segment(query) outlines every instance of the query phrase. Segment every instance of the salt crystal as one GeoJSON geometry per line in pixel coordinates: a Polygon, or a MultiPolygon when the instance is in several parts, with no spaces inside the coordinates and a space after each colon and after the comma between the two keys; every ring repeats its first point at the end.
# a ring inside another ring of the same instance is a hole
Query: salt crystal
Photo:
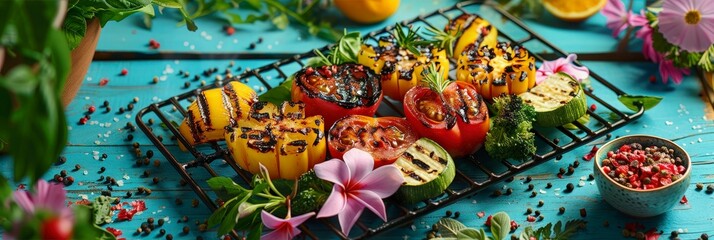
{"type": "Polygon", "coordinates": [[[645,124],[644,126],[643,124],[643,128],[647,128],[649,126],[645,124]]]}
{"type": "Polygon", "coordinates": [[[78,196],[82,199],[86,199],[84,200],[88,199],[88,196],[85,194],[78,194],[78,196]]]}
{"type": "Polygon", "coordinates": [[[585,186],[585,182],[583,181],[579,181],[578,186],[581,187],[585,186]]]}
{"type": "Polygon", "coordinates": [[[123,180],[119,180],[117,181],[116,182],[117,186],[122,187],[124,185],[124,181],[123,180]]]}
{"type": "Polygon", "coordinates": [[[85,100],[89,100],[91,98],[89,96],[85,96],[84,98],[85,100]]]}
{"type": "Polygon", "coordinates": [[[691,124],[693,121],[693,119],[689,118],[688,120],[691,124]]]}
{"type": "MultiPolygon", "coordinates": [[[[416,231],[416,226],[412,224],[411,227],[412,231],[416,231]]],[[[405,239],[407,239],[406,237],[405,239]]]]}
{"type": "Polygon", "coordinates": [[[118,118],[114,117],[113,120],[114,122],[118,122],[120,120],[118,118]]]}
{"type": "Polygon", "coordinates": [[[183,46],[187,47],[188,45],[189,47],[189,42],[185,41],[183,42],[183,46]]]}
{"type": "Polygon", "coordinates": [[[83,173],[83,175],[88,175],[88,171],[86,170],[84,170],[83,173]]]}
{"type": "Polygon", "coordinates": [[[130,176],[129,175],[125,173],[122,178],[126,180],[129,180],[130,178],[130,176]]]}
{"type": "Polygon", "coordinates": [[[95,155],[99,155],[99,152],[97,151],[92,151],[92,154],[95,155]]]}
{"type": "Polygon", "coordinates": [[[92,81],[92,77],[87,77],[86,80],[88,81],[92,81]]]}
{"type": "Polygon", "coordinates": [[[668,126],[673,125],[673,122],[671,121],[665,121],[665,124],[668,126]]]}
{"type": "Polygon", "coordinates": [[[579,180],[583,180],[583,181],[587,179],[587,176],[583,176],[579,178],[581,179],[579,180]]]}
{"type": "Polygon", "coordinates": [[[100,145],[101,141],[97,140],[93,142],[96,144],[94,145],[100,145]]]}
{"type": "Polygon", "coordinates": [[[99,160],[99,156],[93,156],[94,160],[99,160]]]}
{"type": "Polygon", "coordinates": [[[503,185],[502,188],[503,190],[504,188],[504,190],[508,188],[508,186],[507,185],[503,185]]]}
{"type": "Polygon", "coordinates": [[[472,200],[472,204],[477,204],[477,200],[472,200]]]}
{"type": "Polygon", "coordinates": [[[538,191],[542,194],[546,194],[547,192],[545,190],[541,189],[538,191]]]}
{"type": "Polygon", "coordinates": [[[561,189],[562,188],[558,188],[554,189],[555,192],[559,192],[561,189]]]}
{"type": "Polygon", "coordinates": [[[190,45],[189,49],[190,48],[192,50],[196,49],[195,48],[195,45],[190,45]]]}
{"type": "Polygon", "coordinates": [[[222,49],[222,45],[217,45],[216,48],[218,49],[222,49]]]}
{"type": "Polygon", "coordinates": [[[72,127],[71,126],[67,126],[67,130],[70,131],[72,130],[72,127]]]}
{"type": "Polygon", "coordinates": [[[272,49],[272,45],[268,45],[267,47],[269,50],[272,49]]]}
{"type": "Polygon", "coordinates": [[[130,114],[126,114],[125,116],[128,120],[129,118],[130,120],[131,116],[130,114]]]}
{"type": "Polygon", "coordinates": [[[107,128],[111,126],[113,124],[109,122],[106,122],[105,124],[105,128],[106,126],[107,128]]]}
{"type": "Polygon", "coordinates": [[[233,43],[235,44],[238,43],[238,39],[233,39],[233,43]]]}
{"type": "Polygon", "coordinates": [[[159,77],[159,80],[162,81],[166,81],[168,77],[165,75],[163,75],[159,77]]]}

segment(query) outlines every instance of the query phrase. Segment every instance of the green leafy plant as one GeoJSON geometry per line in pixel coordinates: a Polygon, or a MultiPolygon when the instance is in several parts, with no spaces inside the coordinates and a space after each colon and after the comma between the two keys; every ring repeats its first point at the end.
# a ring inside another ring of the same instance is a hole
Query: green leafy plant
{"type": "MultiPolygon", "coordinates": [[[[511,220],[508,214],[504,212],[500,212],[491,216],[490,221],[490,229],[491,236],[488,235],[484,229],[480,229],[470,228],[457,220],[450,218],[442,218],[436,224],[436,231],[440,236],[430,239],[443,240],[500,240],[507,239],[511,231],[511,220]]],[[[584,228],[585,220],[572,220],[565,223],[564,229],[560,221],[555,224],[549,223],[545,226],[535,230],[530,226],[526,227],[518,236],[518,240],[529,240],[533,239],[546,240],[563,240],[568,239],[579,230],[584,228]]]]}
{"type": "Polygon", "coordinates": [[[324,204],[332,189],[332,185],[318,178],[313,171],[305,172],[297,181],[285,180],[271,180],[266,169],[261,167],[261,172],[253,176],[249,189],[242,187],[229,178],[225,177],[216,177],[209,179],[207,183],[220,199],[225,200],[224,204],[208,218],[208,227],[218,227],[217,232],[218,236],[226,234],[233,230],[247,231],[246,239],[259,239],[263,228],[263,224],[260,217],[260,212],[264,210],[276,216],[285,217],[289,209],[293,216],[314,211],[324,204]]]}
{"type": "MultiPolygon", "coordinates": [[[[338,39],[341,35],[341,33],[333,29],[331,23],[325,17],[326,10],[329,6],[330,1],[320,0],[307,1],[305,0],[290,0],[286,1],[272,0],[194,0],[190,1],[195,8],[189,9],[188,19],[194,19],[210,15],[215,15],[226,20],[227,24],[250,24],[261,21],[271,22],[277,29],[286,29],[291,23],[295,23],[307,31],[310,35],[314,35],[332,41],[338,39]]],[[[151,17],[147,15],[145,22],[148,28],[151,24],[151,17]]],[[[180,24],[186,23],[186,21],[182,21],[180,24]]]]}
{"type": "Polygon", "coordinates": [[[194,31],[198,28],[185,10],[183,0],[70,0],[62,29],[67,39],[70,49],[75,49],[86,33],[87,21],[96,18],[99,20],[102,27],[109,21],[120,21],[129,16],[135,13],[143,13],[150,16],[155,16],[154,5],[160,9],[167,8],[171,8],[179,10],[184,18],[188,30],[194,31]]]}

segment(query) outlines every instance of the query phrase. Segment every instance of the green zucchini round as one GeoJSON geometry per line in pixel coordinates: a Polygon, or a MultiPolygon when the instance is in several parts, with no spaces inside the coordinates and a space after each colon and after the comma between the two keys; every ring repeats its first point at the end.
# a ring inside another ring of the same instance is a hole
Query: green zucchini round
{"type": "Polygon", "coordinates": [[[403,173],[405,182],[393,196],[399,201],[408,204],[412,204],[424,200],[436,197],[442,194],[446,188],[450,185],[455,176],[455,165],[453,160],[449,154],[439,145],[435,142],[426,138],[421,138],[413,144],[395,161],[394,165],[403,173]]]}
{"type": "Polygon", "coordinates": [[[564,73],[556,73],[547,77],[547,79],[527,92],[523,93],[519,95],[526,104],[533,106],[536,112],[536,124],[545,127],[554,127],[573,122],[585,115],[587,110],[587,102],[585,94],[580,83],[569,75],[564,73]]]}

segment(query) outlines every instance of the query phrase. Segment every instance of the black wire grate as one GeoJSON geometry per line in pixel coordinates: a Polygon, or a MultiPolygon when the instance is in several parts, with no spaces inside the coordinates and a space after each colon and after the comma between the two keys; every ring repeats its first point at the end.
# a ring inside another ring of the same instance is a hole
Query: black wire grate
{"type": "MultiPolygon", "coordinates": [[[[512,177],[526,170],[601,137],[614,130],[631,122],[643,114],[644,108],[632,114],[619,109],[602,99],[599,95],[621,96],[625,93],[598,75],[591,71],[590,76],[593,86],[597,87],[598,96],[592,91],[586,91],[590,103],[604,107],[611,116],[603,117],[591,110],[587,110],[591,120],[588,124],[572,122],[577,130],[569,130],[563,127],[548,129],[536,128],[535,133],[538,151],[531,160],[525,162],[491,161],[483,150],[463,159],[456,159],[457,169],[456,178],[442,196],[411,206],[403,206],[391,201],[386,202],[389,220],[384,224],[371,214],[364,214],[356,224],[350,236],[344,236],[334,219],[325,219],[313,220],[301,227],[303,233],[314,239],[318,238],[315,232],[329,232],[342,239],[352,238],[359,239],[371,237],[410,223],[417,218],[472,195],[494,184],[512,177]]],[[[221,169],[217,170],[215,162],[224,162],[221,166],[227,165],[230,169],[229,174],[236,173],[246,184],[250,182],[250,174],[240,169],[231,159],[230,154],[222,143],[210,143],[188,148],[191,160],[180,162],[181,157],[172,153],[169,149],[145,122],[144,118],[150,113],[158,117],[169,132],[178,141],[187,146],[187,140],[179,134],[177,127],[172,124],[172,120],[167,111],[175,108],[182,116],[186,116],[185,106],[179,101],[192,100],[200,91],[226,84],[218,81],[215,86],[207,86],[175,96],[142,109],[136,116],[137,124],[152,142],[208,207],[213,211],[218,207],[214,202],[215,195],[191,175],[199,169],[204,169],[212,176],[218,176],[221,169]]],[[[527,47],[538,61],[545,61],[544,56],[563,57],[567,54],[529,29],[519,20],[497,7],[480,1],[465,2],[402,22],[403,25],[443,27],[449,19],[464,13],[475,13],[486,19],[499,29],[499,40],[507,41],[527,47]]],[[[307,59],[315,55],[312,52],[296,55],[253,70],[247,70],[230,81],[253,82],[257,81],[267,89],[272,88],[268,81],[272,75],[285,79],[292,73],[303,67],[307,59]]],[[[392,101],[385,98],[376,116],[396,115],[403,116],[401,103],[392,101]]],[[[380,36],[386,36],[393,26],[365,35],[365,42],[375,44],[380,36]]],[[[317,50],[325,51],[331,46],[326,46],[317,50]]],[[[237,237],[237,233],[233,231],[232,236],[237,237]]],[[[452,61],[452,71],[456,64],[452,61]]]]}

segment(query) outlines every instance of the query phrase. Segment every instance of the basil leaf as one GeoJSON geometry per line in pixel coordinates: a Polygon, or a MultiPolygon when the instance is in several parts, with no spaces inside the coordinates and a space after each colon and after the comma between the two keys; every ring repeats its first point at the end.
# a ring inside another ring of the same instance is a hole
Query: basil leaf
{"type": "Polygon", "coordinates": [[[482,229],[477,230],[472,228],[465,228],[458,232],[457,237],[458,240],[486,240],[486,234],[484,230],[482,229]]]}
{"type": "Polygon", "coordinates": [[[454,219],[450,218],[441,218],[437,224],[437,231],[443,236],[441,237],[450,238],[455,238],[461,230],[466,228],[466,226],[462,223],[454,219]]]}
{"type": "Polygon", "coordinates": [[[640,106],[644,106],[644,110],[648,110],[654,107],[660,103],[663,98],[656,96],[651,96],[629,95],[626,94],[618,96],[618,100],[622,103],[629,109],[635,111],[639,111],[640,106]]]}
{"type": "Polygon", "coordinates": [[[509,216],[505,213],[504,212],[500,212],[493,215],[492,214],[491,223],[491,232],[495,240],[499,240],[504,239],[509,235],[510,229],[510,224],[511,220],[509,216]]]}
{"type": "Polygon", "coordinates": [[[259,96],[259,101],[265,101],[270,102],[276,105],[279,105],[286,101],[291,101],[291,91],[294,79],[293,80],[294,76],[291,75],[289,78],[278,86],[271,89],[264,93],[259,96]]]}
{"type": "Polygon", "coordinates": [[[77,8],[73,8],[69,10],[62,27],[65,37],[70,49],[73,49],[77,47],[85,35],[87,28],[87,23],[85,18],[81,15],[81,11],[77,8]]]}
{"type": "Polygon", "coordinates": [[[210,227],[216,226],[222,222],[228,209],[227,210],[227,206],[232,206],[232,202],[228,204],[230,205],[223,205],[225,206],[219,208],[214,212],[212,213],[207,222],[207,225],[210,227]]]}
{"type": "Polygon", "coordinates": [[[259,240],[261,237],[262,232],[263,228],[263,224],[259,222],[260,223],[256,224],[258,226],[255,226],[249,231],[247,236],[246,239],[249,240],[259,240]]]}
{"type": "Polygon", "coordinates": [[[228,199],[237,198],[235,197],[241,198],[250,192],[250,191],[235,183],[234,181],[227,177],[214,177],[206,181],[210,188],[215,191],[219,198],[226,200],[228,199]]]}
{"type": "Polygon", "coordinates": [[[217,231],[218,235],[224,235],[228,233],[235,227],[236,223],[235,219],[238,213],[238,209],[240,204],[237,202],[231,206],[220,225],[217,231]]]}

